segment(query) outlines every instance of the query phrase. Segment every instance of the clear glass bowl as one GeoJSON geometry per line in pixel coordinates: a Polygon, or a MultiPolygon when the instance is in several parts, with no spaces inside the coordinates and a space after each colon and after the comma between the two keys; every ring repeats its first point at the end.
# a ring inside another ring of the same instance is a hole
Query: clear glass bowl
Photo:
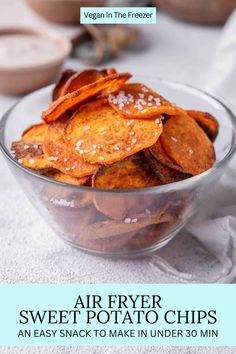
{"type": "Polygon", "coordinates": [[[41,113],[47,106],[51,98],[51,86],[32,93],[24,98],[4,115],[0,124],[0,140],[1,148],[12,172],[27,196],[44,219],[63,240],[79,249],[103,255],[122,257],[144,255],[160,248],[166,244],[175,236],[207,199],[209,188],[219,180],[236,149],[236,121],[232,112],[222,102],[199,90],[182,84],[156,79],[156,80],[139,77],[139,80],[146,84],[171,101],[186,109],[195,109],[209,112],[219,120],[220,132],[215,144],[217,160],[213,168],[199,175],[183,181],[161,186],[137,190],[101,190],[64,184],[39,175],[31,170],[24,167],[14,160],[10,153],[11,142],[19,139],[25,128],[32,124],[40,121],[41,113]]]}

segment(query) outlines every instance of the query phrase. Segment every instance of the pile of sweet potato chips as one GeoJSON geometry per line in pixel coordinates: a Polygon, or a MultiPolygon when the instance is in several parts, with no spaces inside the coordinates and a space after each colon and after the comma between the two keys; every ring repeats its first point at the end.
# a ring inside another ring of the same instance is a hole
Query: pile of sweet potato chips
{"type": "MultiPolygon", "coordinates": [[[[54,89],[50,106],[42,114],[42,123],[30,127],[23,134],[21,140],[12,143],[12,155],[23,165],[57,181],[79,186],[88,186],[99,189],[117,189],[122,190],[147,188],[177,182],[199,174],[211,168],[215,161],[215,152],[213,143],[218,133],[218,124],[216,119],[208,113],[184,109],[173,104],[142,83],[127,83],[132,76],[128,73],[118,73],[113,67],[100,71],[93,69],[76,72],[72,70],[65,70],[54,89]]],[[[86,214],[87,228],[80,224],[79,230],[84,229],[80,244],[86,239],[85,246],[107,251],[107,238],[119,234],[119,241],[113,238],[113,242],[109,249],[116,249],[129,241],[130,247],[144,247],[141,230],[146,230],[146,242],[158,234],[157,228],[162,235],[162,227],[167,223],[174,224],[173,214],[166,212],[166,203],[162,203],[148,215],[142,210],[149,210],[150,204],[145,198],[137,206],[137,201],[130,197],[128,203],[123,201],[121,195],[116,195],[117,201],[115,208],[113,207],[114,197],[96,194],[92,202],[85,192],[85,197],[75,208],[86,214]],[[88,210],[91,202],[97,213],[101,213],[101,219],[91,222],[93,215],[88,210]],[[135,208],[136,214],[130,217],[130,212],[135,208]],[[141,223],[132,222],[139,219],[141,223]],[[121,223],[128,218],[129,222],[121,223]]],[[[60,188],[57,184],[53,191],[47,191],[46,200],[63,200],[54,198],[60,188]]],[[[78,224],[71,223],[65,233],[78,234],[78,224]]],[[[58,222],[64,224],[63,219],[64,215],[59,215],[58,222]]]]}
{"type": "Polygon", "coordinates": [[[218,132],[218,124],[215,118],[207,113],[196,111],[187,111],[172,104],[151,89],[140,83],[126,83],[132,76],[127,73],[118,73],[112,68],[100,71],[91,69],[80,72],[66,70],[62,75],[53,92],[53,100],[49,108],[42,113],[43,123],[31,127],[23,133],[21,140],[12,144],[12,150],[17,160],[25,166],[57,179],[60,171],[61,180],[77,185],[87,184],[88,180],[92,180],[92,187],[108,189],[124,189],[149,187],[178,181],[201,173],[212,167],[215,161],[215,154],[213,144],[218,132]]]}

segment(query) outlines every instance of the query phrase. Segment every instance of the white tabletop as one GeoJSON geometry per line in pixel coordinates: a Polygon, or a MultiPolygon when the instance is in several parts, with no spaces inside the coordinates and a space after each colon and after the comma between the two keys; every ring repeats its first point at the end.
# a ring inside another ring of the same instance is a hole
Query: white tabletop
{"type": "MultiPolygon", "coordinates": [[[[125,283],[161,283],[175,282],[174,278],[168,277],[163,273],[149,265],[147,260],[123,261],[113,261],[83,254],[63,243],[45,223],[27,200],[16,181],[10,172],[2,156],[0,156],[0,193],[1,197],[0,208],[0,282],[9,283],[125,283]]],[[[156,26],[140,26],[142,37],[138,47],[121,54],[119,58],[110,63],[120,70],[129,71],[135,74],[143,74],[151,76],[157,76],[185,82],[200,87],[205,86],[211,67],[211,63],[221,30],[217,27],[207,27],[189,24],[174,20],[162,14],[158,14],[158,22],[156,26]]],[[[210,260],[204,254],[202,258],[206,260],[199,265],[199,260],[192,257],[193,248],[200,247],[193,238],[181,234],[172,243],[159,253],[174,264],[181,255],[185,258],[184,262],[178,264],[184,272],[191,268],[196,272],[206,271],[209,267],[210,260]],[[172,251],[175,246],[175,255],[172,251]]],[[[21,0],[0,0],[0,26],[12,25],[30,25],[40,28],[51,27],[48,23],[40,19],[29,10],[21,0]]],[[[187,352],[178,348],[154,349],[128,349],[119,349],[119,353],[201,353],[200,348],[189,349],[187,352]]],[[[40,350],[35,348],[32,353],[40,352],[47,353],[77,353],[78,349],[66,348],[54,348],[40,350]]],[[[0,106],[1,114],[15,102],[18,98],[0,95],[0,106]]],[[[66,66],[81,69],[82,64],[71,59],[66,66]]],[[[217,350],[212,348],[207,353],[223,353],[222,349],[217,350]]],[[[69,35],[75,33],[73,28],[63,32],[69,35]]],[[[104,353],[103,348],[90,351],[94,353],[104,353]]],[[[234,353],[233,349],[225,348],[224,353],[234,353]]],[[[106,353],[114,353],[114,349],[107,348],[106,353]]],[[[79,349],[79,353],[90,352],[86,349],[79,349]]],[[[9,349],[9,353],[18,352],[18,349],[9,349]]],[[[29,348],[19,352],[30,353],[29,348]]],[[[52,27],[61,30],[59,26],[52,27]]]]}

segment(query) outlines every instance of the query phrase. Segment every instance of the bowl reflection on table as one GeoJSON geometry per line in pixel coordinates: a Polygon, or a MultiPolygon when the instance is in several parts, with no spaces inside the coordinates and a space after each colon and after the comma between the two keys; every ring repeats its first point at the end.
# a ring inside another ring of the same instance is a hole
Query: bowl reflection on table
{"type": "Polygon", "coordinates": [[[140,80],[171,101],[187,109],[195,109],[209,112],[219,120],[220,132],[215,142],[216,162],[213,168],[199,175],[177,183],[137,190],[103,190],[74,186],[55,181],[40,175],[24,167],[14,160],[10,153],[11,142],[19,139],[23,130],[31,124],[39,122],[42,112],[49,104],[52,90],[51,86],[35,92],[27,96],[5,114],[1,121],[0,134],[1,147],[11,170],[32,203],[45,220],[61,238],[70,244],[80,249],[103,255],[121,257],[145,255],[162,247],[177,234],[207,199],[212,186],[216,184],[234,153],[236,148],[235,137],[236,126],[235,118],[230,110],[218,100],[197,89],[181,84],[158,79],[154,80],[142,76],[140,80]]]}

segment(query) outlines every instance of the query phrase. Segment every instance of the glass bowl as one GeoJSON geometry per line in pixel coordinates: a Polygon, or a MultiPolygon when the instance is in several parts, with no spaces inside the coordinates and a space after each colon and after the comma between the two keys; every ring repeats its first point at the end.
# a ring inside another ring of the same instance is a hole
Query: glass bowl
{"type": "Polygon", "coordinates": [[[145,77],[139,77],[138,79],[158,92],[169,100],[184,108],[207,111],[217,118],[220,126],[220,131],[215,143],[215,147],[217,160],[213,168],[197,176],[179,182],[161,186],[137,190],[105,190],[74,186],[52,180],[22,166],[11,155],[10,150],[11,142],[19,139],[25,128],[40,121],[41,113],[48,105],[51,98],[52,86],[41,89],[25,97],[4,115],[0,124],[0,146],[12,172],[22,188],[34,206],[45,220],[64,241],[81,250],[87,251],[102,255],[118,257],[141,256],[158,249],[167,244],[184,226],[200,207],[202,203],[207,202],[208,193],[212,185],[218,182],[219,178],[224,172],[236,149],[236,121],[234,115],[223,103],[198,89],[183,84],[157,79],[149,79],[145,77]]]}

